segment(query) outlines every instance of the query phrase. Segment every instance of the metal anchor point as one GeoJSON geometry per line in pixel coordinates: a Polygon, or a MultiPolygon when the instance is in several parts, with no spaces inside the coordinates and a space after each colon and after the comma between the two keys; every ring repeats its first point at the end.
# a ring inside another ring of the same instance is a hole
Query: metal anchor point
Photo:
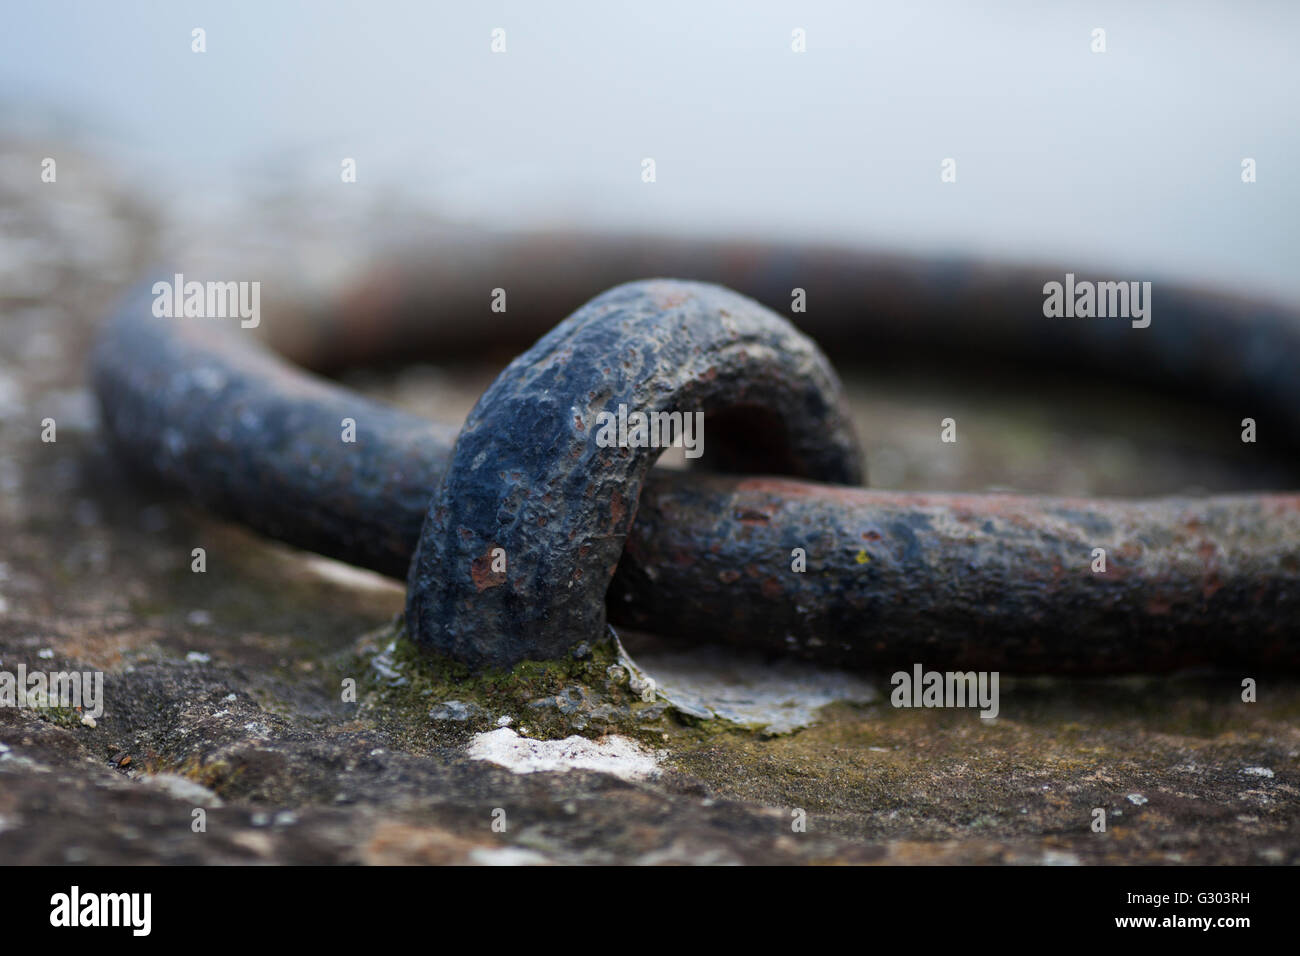
{"type": "MultiPolygon", "coordinates": [[[[1210,666],[1300,668],[1300,496],[1288,493],[1135,500],[887,492],[856,487],[858,458],[833,371],[809,339],[752,301],[714,285],[658,280],[619,286],[574,313],[511,365],[485,395],[461,431],[398,411],[309,374],[217,323],[153,318],[147,282],[103,325],[91,369],[110,443],[129,466],[194,502],[281,540],[408,581],[408,624],[418,641],[477,665],[549,656],[602,632],[603,621],[694,640],[730,643],[857,667],[898,668],[922,659],[936,666],[1084,674],[1210,666]],[[714,473],[651,471],[655,450],[601,447],[590,435],[597,413],[621,404],[642,411],[708,411],[704,460],[714,473]],[[1106,574],[1092,573],[1088,559],[1097,546],[1110,556],[1106,574]],[[358,422],[357,444],[339,443],[343,418],[358,422]],[[503,572],[489,559],[498,547],[506,558],[503,572]],[[806,569],[792,570],[794,551],[805,554],[806,569]]],[[[1169,314],[1134,340],[1153,376],[1176,385],[1213,380],[1225,395],[1254,391],[1281,433],[1299,434],[1292,356],[1300,354],[1300,324],[1289,313],[1169,290],[1169,314]]],[[[1033,309],[1037,287],[1012,272],[990,281],[975,273],[948,307],[955,317],[983,302],[981,333],[1014,351],[1027,347],[1022,327],[1007,317],[1033,309]],[[1007,306],[988,312],[989,295],[1007,306]]],[[[796,258],[853,315],[881,267],[845,256],[796,258]]],[[[1091,362],[1117,355],[1116,336],[1074,324],[1044,326],[1044,342],[1091,362]]],[[[681,246],[682,264],[777,263],[772,251],[681,246]]],[[[628,268],[640,246],[591,245],[589,273],[602,276],[628,268]]],[[[570,254],[549,244],[525,258],[533,275],[551,260],[562,270],[570,254]]],[[[562,300],[592,276],[576,275],[553,293],[562,300]]],[[[939,303],[930,303],[923,330],[938,331],[939,303]]],[[[507,262],[532,246],[498,250],[507,262]]],[[[969,334],[954,318],[952,335],[969,334]]]]}
{"type": "Polygon", "coordinates": [[[603,447],[596,439],[599,414],[716,412],[727,424],[707,429],[705,446],[711,463],[722,470],[784,474],[847,484],[861,481],[860,455],[835,374],[816,346],[786,320],[732,291],[699,283],[656,280],[631,283],[606,292],[572,315],[511,364],[482,397],[464,425],[424,526],[408,580],[407,625],[418,642],[473,664],[509,665],[523,658],[556,658],[580,641],[597,639],[605,632],[605,596],[635,515],[645,478],[662,448],[603,447]]]}

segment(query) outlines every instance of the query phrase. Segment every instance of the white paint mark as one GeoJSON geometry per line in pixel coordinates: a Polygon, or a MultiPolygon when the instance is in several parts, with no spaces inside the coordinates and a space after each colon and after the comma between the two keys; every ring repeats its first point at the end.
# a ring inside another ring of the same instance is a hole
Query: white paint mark
{"type": "Polygon", "coordinates": [[[610,774],[628,781],[641,780],[657,776],[659,756],[631,739],[612,734],[596,741],[577,736],[551,741],[535,740],[521,737],[507,726],[489,732],[477,734],[471,741],[467,752],[472,759],[489,761],[507,768],[516,773],[549,772],[563,772],[574,769],[587,769],[610,774]]]}

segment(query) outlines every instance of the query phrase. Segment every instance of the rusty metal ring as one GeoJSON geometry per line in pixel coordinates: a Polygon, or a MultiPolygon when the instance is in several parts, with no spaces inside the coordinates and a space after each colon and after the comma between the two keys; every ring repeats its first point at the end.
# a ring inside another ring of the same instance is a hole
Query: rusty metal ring
{"type": "MultiPolygon", "coordinates": [[[[865,667],[908,666],[912,663],[1062,673],[1157,672],[1191,665],[1300,667],[1300,495],[1268,494],[1126,501],[1010,495],[902,494],[766,477],[653,473],[648,475],[608,597],[613,623],[865,667]],[[1091,552],[1100,546],[1110,555],[1105,573],[1090,570],[1091,552]]],[[[447,470],[456,429],[399,412],[305,373],[217,323],[153,318],[146,284],[104,325],[92,369],[107,434],[126,462],[201,505],[284,541],[398,577],[407,574],[432,493],[447,470]],[[357,424],[355,444],[339,442],[340,421],[348,417],[357,424]]],[[[1299,435],[1292,357],[1300,353],[1295,316],[1170,290],[1171,313],[1132,347],[1160,352],[1148,365],[1164,382],[1203,383],[1205,369],[1231,394],[1248,385],[1260,396],[1273,396],[1280,430],[1299,435]]],[[[985,311],[996,342],[1023,343],[1011,314],[1032,307],[1031,284],[1019,275],[949,291],[953,330],[965,329],[966,310],[991,295],[1002,305],[985,311]]],[[[1095,361],[1118,352],[1115,336],[1067,322],[1045,332],[1054,352],[1095,361]]],[[[849,303],[878,280],[848,257],[826,270],[852,279],[826,280],[827,296],[849,303]]],[[[595,274],[627,264],[591,246],[595,274]]],[[[703,262],[708,250],[689,249],[683,256],[703,262]]]]}
{"type": "Polygon", "coordinates": [[[709,414],[706,445],[697,448],[720,471],[790,475],[843,484],[861,483],[861,456],[834,372],[815,344],[782,317],[729,290],[700,283],[654,280],[630,283],[605,292],[564,321],[510,365],[480,399],[459,434],[454,454],[430,509],[411,568],[407,592],[407,627],[419,643],[475,666],[559,657],[579,642],[596,640],[606,631],[605,597],[634,517],[646,476],[669,439],[700,441],[693,422],[709,414]]]}

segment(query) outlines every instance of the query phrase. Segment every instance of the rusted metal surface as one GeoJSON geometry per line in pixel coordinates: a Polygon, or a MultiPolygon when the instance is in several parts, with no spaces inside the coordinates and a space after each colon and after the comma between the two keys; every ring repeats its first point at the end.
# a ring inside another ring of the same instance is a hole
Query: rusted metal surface
{"type": "Polygon", "coordinates": [[[301,372],[257,346],[250,337],[212,320],[180,321],[152,316],[152,297],[147,284],[137,289],[102,329],[93,358],[92,372],[105,427],[117,452],[142,475],[178,491],[188,500],[278,539],[397,577],[405,575],[430,495],[447,460],[457,429],[416,418],[301,372]],[[343,442],[344,419],[356,421],[356,442],[343,442]]]}
{"type": "MultiPolygon", "coordinates": [[[[864,666],[926,664],[1077,673],[1161,670],[1201,664],[1300,666],[1300,497],[1289,495],[1142,501],[1074,501],[1033,497],[893,494],[797,481],[650,472],[640,495],[627,494],[621,522],[612,522],[607,500],[596,509],[596,524],[629,536],[607,598],[611,620],[694,640],[720,640],[864,666]],[[1091,569],[1095,548],[1106,549],[1107,571],[1091,569]],[[803,549],[807,568],[795,571],[795,549],[803,549]]],[[[431,495],[447,475],[456,430],[409,416],[307,375],[210,322],[154,319],[144,289],[103,329],[93,371],[108,433],[128,461],[203,505],[282,540],[399,577],[411,569],[420,590],[444,586],[444,567],[410,565],[431,495]],[[356,443],[340,440],[344,418],[356,421],[356,443]]],[[[920,309],[919,328],[879,333],[1008,345],[1012,357],[1103,363],[1131,348],[1118,371],[1139,376],[1144,357],[1153,381],[1256,401],[1262,426],[1297,435],[1297,333],[1292,314],[1241,303],[1216,303],[1176,289],[1159,300],[1173,305],[1147,329],[1118,341],[1112,328],[1088,320],[1027,322],[1027,274],[1009,273],[930,295],[954,307],[946,320],[920,309]],[[975,332],[969,315],[997,318],[975,332]]],[[[841,298],[835,310],[815,306],[816,320],[862,331],[854,322],[853,273],[842,261],[808,289],[841,298]]],[[[460,507],[487,519],[506,498],[509,470],[484,487],[456,474],[460,507]]],[[[544,603],[543,590],[574,569],[567,558],[549,567],[525,535],[520,552],[505,557],[541,571],[521,586],[544,603]]],[[[478,661],[518,636],[485,627],[479,636],[434,642],[478,661]]],[[[759,262],[771,295],[817,265],[811,260],[787,272],[759,262]]],[[[469,600],[477,542],[443,601],[469,600]]],[[[371,358],[387,349],[404,320],[370,325],[371,358]]],[[[719,248],[701,250],[702,271],[743,272],[719,248]]],[[[747,471],[799,473],[775,458],[731,462],[747,471]]],[[[598,617],[599,601],[572,618],[577,642],[598,617]]],[[[560,272],[551,296],[563,299],[583,277],[560,272]]],[[[517,445],[530,435],[522,412],[505,434],[517,445]]],[[[486,445],[509,460],[513,449],[485,434],[486,445]]],[[[728,429],[708,427],[708,448],[728,429]]],[[[593,260],[610,265],[615,260],[592,246],[593,260]]],[[[1031,307],[1041,309],[1041,272],[1031,307]]],[[[847,480],[816,467],[805,472],[847,480]]],[[[326,366],[333,346],[317,353],[326,366]]],[[[593,353],[585,370],[602,367],[593,353]]]]}
{"type": "Polygon", "coordinates": [[[609,611],[615,623],[671,634],[705,633],[719,641],[863,667],[904,668],[919,660],[954,667],[1083,674],[1158,671],[1199,666],[1300,665],[1300,495],[1253,495],[1137,501],[1056,498],[1001,494],[916,494],[821,486],[772,478],[736,479],[678,473],[658,475],[648,486],[610,592],[609,611]],[[804,550],[807,570],[795,572],[795,548],[804,550]],[[1096,548],[1105,550],[1105,571],[1094,571],[1096,548]]]}
{"type": "Polygon", "coordinates": [[[610,424],[639,414],[693,416],[710,414],[713,427],[690,434],[712,465],[722,470],[795,475],[851,485],[861,481],[860,454],[834,372],[813,343],[780,317],[732,291],[706,284],[653,280],[626,284],[601,295],[569,317],[508,367],[479,401],[459,434],[453,456],[431,506],[408,580],[407,626],[418,642],[468,663],[502,665],[561,656],[580,641],[597,641],[605,631],[605,594],[637,509],[644,478],[664,447],[629,447],[651,437],[615,436],[610,424]]]}
{"type": "Polygon", "coordinates": [[[600,291],[652,275],[710,282],[729,287],[788,317],[838,363],[860,357],[915,362],[920,369],[979,368],[1015,373],[1078,374],[1196,400],[1213,397],[1225,428],[1249,414],[1272,440],[1300,448],[1300,316],[1293,307],[1129,273],[1098,273],[1052,262],[1016,264],[899,255],[812,243],[733,241],[564,232],[500,234],[459,229],[423,246],[396,248],[351,295],[310,306],[283,301],[266,329],[276,349],[309,368],[330,371],[360,363],[407,361],[415,353],[443,358],[498,349],[511,358],[600,291]],[[1082,280],[1153,278],[1153,321],[1138,331],[1122,319],[1045,318],[1043,284],[1062,280],[1067,270],[1082,280]],[[509,291],[508,311],[488,314],[489,291],[497,286],[509,291]],[[806,292],[806,312],[792,312],[792,291],[806,292]],[[491,327],[465,317],[488,317],[491,327]]]}

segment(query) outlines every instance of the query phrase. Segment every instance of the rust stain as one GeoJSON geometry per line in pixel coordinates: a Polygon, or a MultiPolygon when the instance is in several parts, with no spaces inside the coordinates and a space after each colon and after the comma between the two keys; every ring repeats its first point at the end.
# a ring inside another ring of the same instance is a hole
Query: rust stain
{"type": "Polygon", "coordinates": [[[486,553],[474,559],[471,565],[471,575],[475,588],[480,592],[499,586],[505,582],[505,571],[498,572],[492,571],[492,552],[496,548],[489,548],[486,553]]]}

